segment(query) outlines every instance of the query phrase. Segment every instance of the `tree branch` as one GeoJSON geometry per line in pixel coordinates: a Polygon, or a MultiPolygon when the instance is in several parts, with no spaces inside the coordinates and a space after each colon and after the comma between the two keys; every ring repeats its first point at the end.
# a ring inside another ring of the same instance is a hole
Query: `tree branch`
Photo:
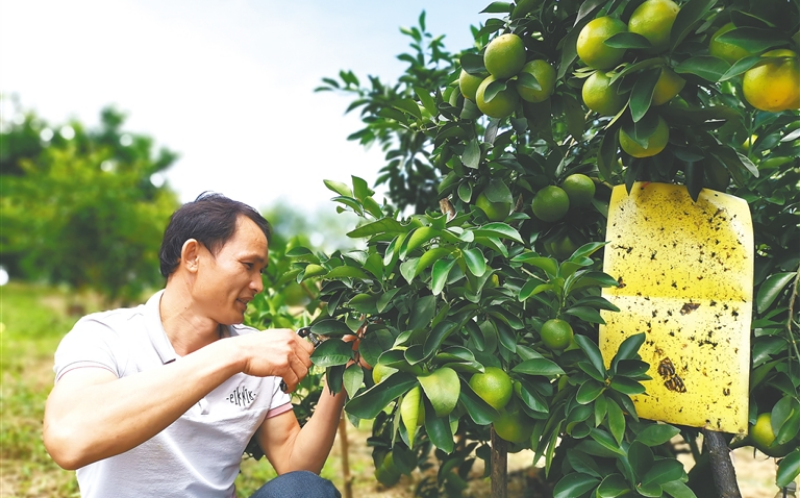
{"type": "Polygon", "coordinates": [[[735,471],[732,464],[730,456],[730,451],[722,433],[703,428],[704,443],[709,455],[713,481],[718,493],[719,498],[742,498],[736,479],[735,471]]]}

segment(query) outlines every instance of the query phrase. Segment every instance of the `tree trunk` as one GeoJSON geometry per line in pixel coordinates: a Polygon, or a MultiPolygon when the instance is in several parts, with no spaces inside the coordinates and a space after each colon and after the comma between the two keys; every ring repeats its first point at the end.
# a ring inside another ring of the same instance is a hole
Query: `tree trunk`
{"type": "Polygon", "coordinates": [[[703,431],[705,445],[709,455],[713,481],[718,493],[719,498],[742,498],[736,479],[735,471],[730,456],[730,451],[724,437],[721,433],[709,430],[704,428],[703,431]]]}
{"type": "Polygon", "coordinates": [[[492,448],[491,467],[491,478],[492,498],[507,498],[507,443],[495,433],[493,426],[491,429],[491,444],[492,448]]]}

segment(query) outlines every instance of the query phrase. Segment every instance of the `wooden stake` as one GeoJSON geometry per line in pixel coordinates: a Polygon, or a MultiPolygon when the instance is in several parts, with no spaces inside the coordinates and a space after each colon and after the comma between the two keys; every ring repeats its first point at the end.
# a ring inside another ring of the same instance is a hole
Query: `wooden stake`
{"type": "Polygon", "coordinates": [[[341,446],[341,452],[342,468],[344,484],[344,498],[352,498],[352,477],[350,473],[349,462],[349,444],[347,434],[347,420],[343,413],[339,423],[339,435],[341,446]]]}

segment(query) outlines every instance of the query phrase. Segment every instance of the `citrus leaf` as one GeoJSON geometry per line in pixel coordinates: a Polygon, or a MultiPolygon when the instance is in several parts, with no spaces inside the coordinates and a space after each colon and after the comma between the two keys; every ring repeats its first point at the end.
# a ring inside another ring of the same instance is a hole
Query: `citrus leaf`
{"type": "Polygon", "coordinates": [[[663,459],[655,462],[651,469],[648,471],[642,479],[642,485],[647,486],[654,484],[660,485],[663,483],[672,481],[680,478],[684,475],[684,471],[682,463],[674,459],[663,459]]]}
{"type": "Polygon", "coordinates": [[[349,278],[355,278],[363,280],[369,280],[370,276],[361,270],[357,268],[349,266],[340,266],[333,269],[327,273],[325,277],[326,279],[349,278]]]}
{"type": "Polygon", "coordinates": [[[796,277],[797,273],[793,272],[779,273],[771,275],[760,285],[756,299],[758,312],[762,313],[769,308],[782,291],[784,287],[796,277]]]}
{"type": "Polygon", "coordinates": [[[513,8],[513,4],[509,2],[494,1],[481,11],[479,13],[508,13],[512,12],[513,8]]]}
{"type": "Polygon", "coordinates": [[[343,321],[332,319],[326,319],[316,323],[311,327],[311,331],[316,335],[331,336],[339,336],[351,334],[354,332],[343,321]]]}
{"type": "Polygon", "coordinates": [[[634,359],[638,356],[638,352],[641,346],[644,342],[646,338],[646,333],[638,333],[640,334],[635,334],[625,339],[619,347],[612,362],[612,367],[616,365],[620,361],[625,360],[634,359]]]}
{"type": "Polygon", "coordinates": [[[590,323],[605,324],[605,322],[597,309],[585,306],[574,306],[563,311],[562,313],[578,317],[580,319],[590,323]]]}
{"type": "Polygon", "coordinates": [[[534,91],[542,91],[542,87],[540,83],[534,75],[528,72],[523,71],[518,74],[517,79],[517,87],[520,87],[534,91]]]}
{"type": "Polygon", "coordinates": [[[462,201],[466,203],[470,202],[472,195],[473,190],[471,185],[469,181],[464,181],[459,184],[457,190],[457,194],[462,201]]]}
{"type": "Polygon", "coordinates": [[[651,447],[663,444],[670,440],[671,438],[680,433],[680,430],[673,426],[666,424],[653,424],[648,426],[636,436],[635,440],[651,447]]]}
{"type": "Polygon", "coordinates": [[[470,248],[462,251],[463,256],[470,273],[476,277],[480,277],[484,275],[486,271],[486,263],[485,258],[482,252],[479,248],[470,248]]]}
{"type": "Polygon", "coordinates": [[[563,374],[565,373],[559,365],[552,361],[545,358],[534,358],[523,362],[514,367],[512,371],[519,373],[531,375],[541,375],[550,377],[563,374]]]}
{"type": "Polygon", "coordinates": [[[759,53],[771,48],[786,44],[785,36],[779,30],[771,29],[766,29],[744,26],[732,29],[724,33],[717,38],[719,42],[732,44],[742,48],[752,53],[759,53]]]}
{"type": "Polygon", "coordinates": [[[349,186],[344,183],[336,181],[330,180],[323,180],[323,182],[328,189],[344,197],[353,197],[353,194],[349,186]]]}
{"type": "Polygon", "coordinates": [[[617,33],[604,41],[603,44],[610,47],[619,48],[644,49],[648,49],[652,48],[652,45],[648,39],[641,35],[636,33],[626,31],[626,32],[617,33]]]}
{"type": "Polygon", "coordinates": [[[539,255],[533,252],[526,252],[511,259],[511,263],[518,263],[527,264],[542,269],[551,277],[555,277],[558,272],[558,264],[556,260],[552,258],[539,256],[539,255]]]}
{"type": "Polygon", "coordinates": [[[429,324],[435,315],[437,298],[434,296],[423,296],[414,303],[408,322],[408,330],[417,330],[425,327],[429,324]]]}
{"type": "Polygon", "coordinates": [[[422,103],[425,109],[433,116],[438,116],[438,111],[435,102],[428,91],[421,87],[415,87],[414,89],[415,93],[422,103]]]}
{"type": "Polygon", "coordinates": [[[623,376],[617,375],[611,381],[610,387],[614,390],[627,395],[634,395],[643,394],[646,390],[642,384],[635,380],[633,380],[623,376]]]}
{"type": "Polygon", "coordinates": [[[432,406],[429,408],[429,403],[426,399],[425,422],[425,428],[430,440],[436,447],[449,454],[453,451],[454,445],[453,437],[448,418],[437,416],[432,406]]]}
{"type": "Polygon", "coordinates": [[[488,85],[484,91],[484,101],[487,103],[491,102],[496,96],[499,93],[506,90],[507,86],[506,81],[498,79],[493,81],[488,85]]]}
{"type": "Polygon", "coordinates": [[[553,498],[574,498],[580,496],[596,487],[600,481],[597,477],[580,473],[572,473],[564,476],[556,485],[553,491],[553,498]]]}
{"type": "Polygon", "coordinates": [[[589,380],[581,384],[576,395],[576,401],[581,404],[587,404],[593,401],[602,394],[605,385],[593,380],[589,380]]]}
{"type": "Polygon", "coordinates": [[[553,285],[548,283],[546,284],[536,279],[529,279],[523,286],[520,290],[519,295],[519,301],[523,301],[529,298],[542,292],[549,291],[553,290],[553,285]]]}
{"type": "Polygon", "coordinates": [[[462,68],[469,74],[481,75],[487,72],[481,55],[472,53],[466,53],[461,55],[460,62],[462,68]]]}
{"type": "Polygon", "coordinates": [[[454,266],[456,261],[453,259],[447,258],[449,259],[440,259],[434,263],[432,272],[431,289],[433,295],[435,296],[440,294],[444,288],[450,271],[454,266]]]}
{"type": "Polygon", "coordinates": [[[643,118],[649,109],[651,104],[654,90],[662,69],[660,68],[654,68],[643,71],[639,77],[637,78],[630,95],[629,104],[633,121],[638,122],[643,118]]]}
{"type": "Polygon", "coordinates": [[[474,230],[473,231],[475,237],[494,237],[505,238],[523,244],[522,238],[517,230],[505,223],[499,222],[494,222],[483,225],[479,228],[474,230]]]}
{"type": "Polygon", "coordinates": [[[758,55],[752,55],[741,59],[734,63],[720,78],[719,82],[726,81],[742,74],[754,66],[763,59],[758,55]]]}
{"type": "Polygon", "coordinates": [[[593,365],[600,373],[605,373],[606,371],[603,361],[602,355],[596,344],[589,338],[581,334],[575,334],[574,339],[586,354],[593,365]]]}
{"type": "Polygon", "coordinates": [[[316,348],[311,356],[312,362],[317,366],[325,368],[346,364],[352,357],[352,344],[344,342],[340,340],[326,340],[316,348]]]}
{"type": "Polygon", "coordinates": [[[676,17],[671,29],[669,48],[672,49],[678,46],[685,38],[699,21],[703,19],[717,0],[691,0],[685,4],[682,5],[676,17]]]}
{"type": "Polygon", "coordinates": [[[464,152],[461,157],[462,163],[469,168],[477,169],[480,163],[481,155],[481,151],[477,139],[472,139],[467,145],[464,152]]]}
{"type": "Polygon", "coordinates": [[[690,57],[682,62],[674,68],[675,72],[681,74],[694,74],[710,82],[718,82],[730,67],[728,63],[723,60],[713,56],[707,55],[699,55],[690,57]]]}
{"type": "Polygon", "coordinates": [[[433,328],[425,339],[424,348],[424,356],[427,360],[437,350],[442,343],[455,329],[457,324],[449,320],[445,320],[440,322],[433,328]]]}
{"type": "Polygon", "coordinates": [[[626,425],[624,414],[622,410],[616,402],[612,400],[608,400],[607,405],[608,426],[611,433],[618,444],[622,444],[626,425]]]}
{"type": "Polygon", "coordinates": [[[778,466],[776,481],[777,486],[782,488],[788,486],[800,473],[800,448],[794,450],[781,460],[778,466]]]}
{"type": "Polygon", "coordinates": [[[663,489],[667,493],[674,498],[697,498],[694,492],[685,484],[679,480],[669,482],[661,484],[663,489]]]}
{"type": "Polygon", "coordinates": [[[459,400],[463,405],[471,419],[478,425],[487,425],[493,422],[499,415],[496,410],[477,395],[467,383],[462,380],[461,390],[459,396],[459,400]]]}
{"type": "Polygon", "coordinates": [[[346,404],[345,408],[348,413],[362,419],[373,419],[392,401],[407,391],[417,383],[416,377],[410,374],[403,372],[396,372],[381,382],[352,399],[346,404]]]}
{"type": "Polygon", "coordinates": [[[620,474],[612,474],[604,477],[597,490],[597,498],[615,498],[629,493],[630,489],[624,477],[620,474]]]}
{"type": "Polygon", "coordinates": [[[357,364],[353,364],[346,369],[343,375],[343,385],[349,397],[353,398],[356,394],[359,388],[362,386],[364,373],[362,367],[357,364]]]}
{"type": "Polygon", "coordinates": [[[457,404],[460,394],[460,380],[457,374],[453,369],[445,367],[436,370],[429,375],[425,376],[420,376],[418,379],[424,391],[434,410],[437,417],[446,417],[451,413],[457,404]]]}

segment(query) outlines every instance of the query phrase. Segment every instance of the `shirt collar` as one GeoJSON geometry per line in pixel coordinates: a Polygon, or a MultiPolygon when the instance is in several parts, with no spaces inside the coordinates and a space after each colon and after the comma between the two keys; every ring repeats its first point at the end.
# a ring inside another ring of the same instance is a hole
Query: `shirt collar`
{"type": "Polygon", "coordinates": [[[145,320],[148,336],[151,343],[156,352],[159,356],[163,364],[171,363],[177,359],[177,355],[163,327],[160,314],[160,301],[164,291],[163,289],[155,294],[147,301],[145,308],[145,320]]]}

